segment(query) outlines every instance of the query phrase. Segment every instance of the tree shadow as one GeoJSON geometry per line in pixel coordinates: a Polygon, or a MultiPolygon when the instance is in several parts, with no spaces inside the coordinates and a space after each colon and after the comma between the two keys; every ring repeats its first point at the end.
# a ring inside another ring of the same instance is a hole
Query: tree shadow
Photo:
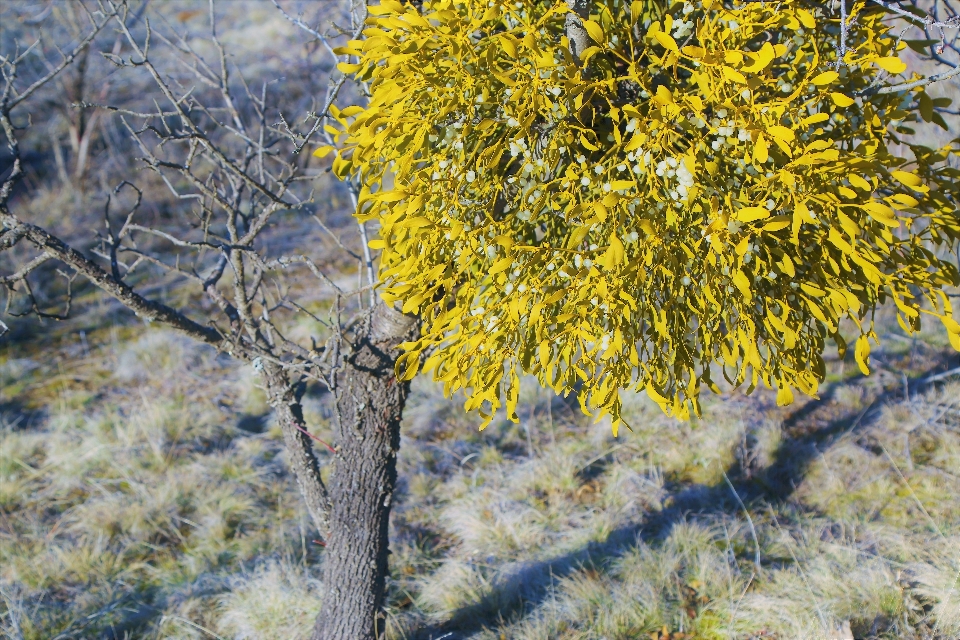
{"type": "Polygon", "coordinates": [[[4,402],[0,402],[0,430],[21,431],[25,431],[33,428],[45,422],[47,415],[46,410],[32,410],[27,408],[19,400],[12,400],[4,402]]]}
{"type": "Polygon", "coordinates": [[[245,413],[239,416],[236,422],[237,428],[250,434],[262,434],[266,429],[271,413],[267,412],[257,414],[245,413]]]}
{"type": "MultiPolygon", "coordinates": [[[[541,561],[518,564],[515,570],[508,570],[481,600],[455,611],[449,620],[422,628],[409,637],[413,640],[460,640],[533,610],[548,598],[556,581],[584,569],[600,569],[635,548],[641,542],[654,544],[667,538],[675,526],[690,517],[741,513],[741,499],[747,508],[760,504],[788,502],[816,459],[846,435],[862,429],[872,419],[870,415],[890,401],[903,398],[903,388],[899,386],[881,389],[865,407],[837,415],[834,409],[837,390],[844,384],[863,377],[858,375],[827,386],[819,398],[811,400],[785,416],[782,425],[784,435],[769,465],[755,473],[745,473],[738,461],[724,471],[734,490],[724,481],[711,486],[692,484],[676,487],[663,510],[649,514],[638,522],[627,524],[613,531],[601,542],[593,542],[577,550],[541,561]]],[[[925,378],[943,368],[950,361],[942,357],[921,375],[906,379],[912,391],[918,391],[925,378]]]]}

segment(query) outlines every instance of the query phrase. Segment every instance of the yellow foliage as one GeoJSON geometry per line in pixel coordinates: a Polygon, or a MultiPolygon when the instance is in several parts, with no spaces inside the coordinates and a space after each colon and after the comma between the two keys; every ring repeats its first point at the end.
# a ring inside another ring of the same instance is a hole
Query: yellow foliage
{"type": "Polygon", "coordinates": [[[345,48],[360,57],[348,70],[369,83],[371,97],[365,109],[341,112],[336,171],[342,176],[360,170],[365,186],[357,216],[380,224],[382,297],[424,317],[423,338],[407,345],[400,373],[413,376],[424,351],[432,353],[424,365],[448,390],[466,389],[469,409],[479,409],[487,424],[505,399],[513,419],[520,369],[561,393],[578,392],[584,412],[612,416],[615,430],[620,424],[620,390],[644,390],[672,416],[698,412],[701,386],[712,388],[711,367],[736,385],[775,387],[779,404],[792,401],[792,388],[814,395],[825,374],[822,356],[828,336],[845,350],[839,320],[849,317],[858,328],[856,360],[867,371],[875,307],[892,297],[908,330],[920,329],[920,313],[936,315],[955,328],[943,286],[958,284],[957,269],[935,251],[960,239],[957,199],[960,174],[946,165],[957,144],[936,150],[910,144],[903,124],[915,121],[910,92],[868,95],[877,75],[902,71],[881,13],[855,3],[844,66],[835,67],[837,44],[822,3],[794,0],[729,8],[718,2],[678,2],[597,0],[585,27],[595,42],[575,61],[563,30],[568,11],[564,0],[425,0],[422,13],[393,0],[374,6],[365,39],[345,48]],[[902,141],[910,157],[898,157],[890,149],[902,141]]]}

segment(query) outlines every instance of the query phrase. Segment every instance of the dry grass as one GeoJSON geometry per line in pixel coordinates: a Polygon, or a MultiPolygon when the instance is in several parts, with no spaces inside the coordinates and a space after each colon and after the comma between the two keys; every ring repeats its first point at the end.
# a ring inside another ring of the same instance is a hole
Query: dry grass
{"type": "Polygon", "coordinates": [[[643,425],[611,448],[591,437],[588,428],[565,424],[535,440],[536,455],[482,462],[483,452],[429,492],[438,506],[429,510],[408,502],[400,509],[408,527],[412,513],[423,518],[418,527],[435,529],[449,547],[427,575],[411,567],[414,554],[403,554],[398,572],[417,614],[399,638],[427,622],[434,633],[447,630],[455,637],[499,638],[638,638],[663,630],[688,638],[840,638],[848,628],[856,638],[954,638],[960,636],[960,513],[960,456],[960,383],[927,390],[907,401],[858,380],[836,384],[840,399],[822,403],[801,421],[774,406],[770,398],[712,400],[705,423],[678,426],[660,417],[655,408],[639,398],[631,410],[632,424],[643,425]],[[750,514],[749,521],[734,494],[734,487],[750,514]],[[863,414],[864,397],[873,408],[863,414]],[[816,425],[828,413],[827,426],[816,425]]]}
{"type": "MultiPolygon", "coordinates": [[[[6,603],[5,623],[12,636],[25,638],[141,636],[200,637],[192,626],[171,630],[171,623],[183,617],[200,626],[217,625],[222,616],[229,629],[244,629],[243,614],[236,609],[244,590],[264,579],[277,588],[304,589],[306,578],[269,580],[278,572],[292,576],[298,569],[258,571],[256,565],[271,562],[278,568],[317,559],[306,536],[299,500],[287,477],[278,435],[269,429],[260,434],[243,430],[262,421],[247,413],[264,411],[245,372],[226,369],[214,353],[164,332],[146,332],[142,338],[94,349],[87,355],[46,366],[30,365],[31,360],[8,358],[2,368],[5,375],[15,374],[33,404],[49,396],[43,418],[26,427],[12,424],[4,428],[0,461],[2,525],[0,532],[0,578],[6,603]],[[236,596],[220,602],[221,595],[232,592],[236,596]]],[[[8,413],[6,423],[18,421],[8,413]]]]}
{"type": "MultiPolygon", "coordinates": [[[[856,638],[957,638],[960,629],[960,382],[913,388],[906,400],[901,376],[881,371],[869,380],[851,376],[853,368],[835,361],[821,400],[780,410],[766,392],[747,398],[733,394],[708,400],[705,420],[682,424],[666,419],[644,397],[630,399],[626,416],[635,429],[613,440],[607,424],[590,425],[576,407],[534,386],[525,386],[521,424],[499,423],[482,432],[428,380],[415,381],[400,461],[402,497],[394,513],[392,571],[388,612],[391,638],[637,638],[659,633],[688,638],[842,638],[848,628],[856,638]]],[[[323,560],[284,462],[283,449],[253,373],[167,332],[115,329],[43,344],[9,343],[0,352],[2,434],[0,444],[0,573],[2,628],[11,638],[297,638],[308,632],[320,603],[319,564],[323,560]]],[[[913,377],[943,363],[940,348],[894,340],[904,350],[880,355],[887,369],[913,377]]],[[[323,436],[330,413],[322,395],[308,395],[307,414],[316,431],[323,436]]]]}

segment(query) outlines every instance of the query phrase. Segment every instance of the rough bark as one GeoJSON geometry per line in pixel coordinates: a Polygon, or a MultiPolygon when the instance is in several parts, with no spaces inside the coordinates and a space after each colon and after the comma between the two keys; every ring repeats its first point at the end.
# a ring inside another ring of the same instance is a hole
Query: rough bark
{"type": "Polygon", "coordinates": [[[565,18],[565,31],[570,44],[571,54],[578,62],[583,51],[590,46],[590,38],[582,23],[582,19],[589,19],[590,0],[566,0],[567,4],[571,11],[565,18]]]}
{"type": "Polygon", "coordinates": [[[344,357],[338,383],[338,415],[336,439],[336,466],[330,482],[330,520],[323,570],[325,591],[322,609],[315,626],[313,640],[374,640],[383,634],[382,608],[388,564],[388,522],[396,481],[396,454],[399,447],[401,418],[409,387],[408,383],[396,381],[394,367],[401,343],[414,337],[420,328],[417,320],[381,303],[359,325],[353,338],[351,352],[344,357]]]}

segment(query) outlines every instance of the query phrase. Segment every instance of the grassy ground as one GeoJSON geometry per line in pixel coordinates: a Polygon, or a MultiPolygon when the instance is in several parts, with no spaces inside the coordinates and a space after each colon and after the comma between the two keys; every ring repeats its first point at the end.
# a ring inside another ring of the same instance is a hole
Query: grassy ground
{"type": "MultiPolygon", "coordinates": [[[[631,400],[627,417],[634,429],[613,440],[607,424],[592,425],[569,403],[531,385],[525,389],[520,425],[497,424],[482,432],[428,380],[417,380],[407,416],[400,464],[402,495],[394,514],[389,610],[390,638],[943,638],[960,638],[960,382],[920,384],[924,374],[958,364],[935,334],[926,342],[889,338],[875,375],[864,380],[850,363],[834,361],[820,399],[778,409],[770,393],[710,398],[703,421],[675,423],[642,397],[631,400]]],[[[308,629],[321,598],[318,577],[323,556],[286,467],[282,444],[253,372],[167,332],[118,326],[88,333],[62,332],[0,347],[0,578],[2,629],[11,638],[297,638],[308,629]]],[[[307,417],[322,438],[330,415],[323,394],[308,396],[307,417]]]]}

